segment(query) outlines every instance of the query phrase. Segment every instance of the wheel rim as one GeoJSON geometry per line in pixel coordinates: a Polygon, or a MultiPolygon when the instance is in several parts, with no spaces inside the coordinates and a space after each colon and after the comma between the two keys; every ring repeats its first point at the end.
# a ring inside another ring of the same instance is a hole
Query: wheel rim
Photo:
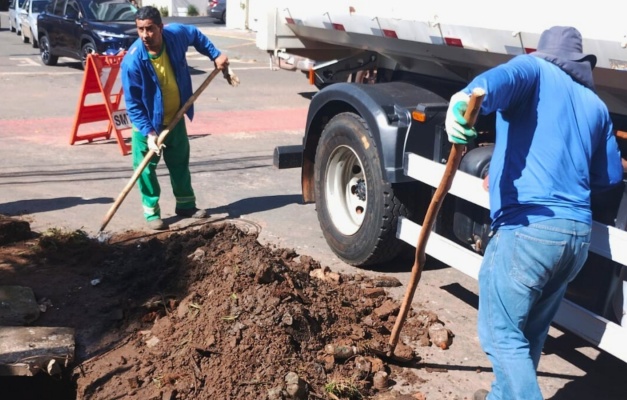
{"type": "Polygon", "coordinates": [[[87,63],[87,58],[88,54],[93,53],[95,53],[95,49],[93,46],[89,45],[83,48],[82,57],[81,62],[84,69],[87,63]]]}
{"type": "Polygon", "coordinates": [[[326,173],[325,186],[327,209],[338,231],[345,235],[354,235],[362,225],[366,211],[367,201],[367,183],[363,171],[363,165],[354,151],[346,146],[340,146],[334,150],[330,158],[326,173]]]}
{"type": "Polygon", "coordinates": [[[41,41],[41,57],[44,63],[48,63],[50,59],[50,53],[48,41],[47,39],[43,38],[41,41]]]}

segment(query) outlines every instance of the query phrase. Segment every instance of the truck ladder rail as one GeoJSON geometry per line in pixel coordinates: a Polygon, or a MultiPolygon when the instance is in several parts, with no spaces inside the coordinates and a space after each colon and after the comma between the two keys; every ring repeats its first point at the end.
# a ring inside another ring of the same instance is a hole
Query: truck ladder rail
{"type": "MultiPolygon", "coordinates": [[[[564,298],[553,323],[555,323],[627,363],[627,327],[623,327],[604,318],[564,298]]],[[[432,231],[426,247],[426,253],[444,263],[478,280],[479,270],[483,256],[454,242],[432,231]]],[[[592,242],[589,250],[621,264],[627,265],[627,252],[619,250],[627,247],[627,232],[594,221],[593,226],[592,242]]],[[[440,182],[445,166],[412,153],[406,153],[404,167],[406,175],[434,187],[440,182]]],[[[482,187],[482,180],[459,170],[449,193],[486,208],[489,207],[488,194],[482,187]]],[[[405,218],[400,218],[396,237],[414,246],[417,242],[421,226],[405,218]]]]}

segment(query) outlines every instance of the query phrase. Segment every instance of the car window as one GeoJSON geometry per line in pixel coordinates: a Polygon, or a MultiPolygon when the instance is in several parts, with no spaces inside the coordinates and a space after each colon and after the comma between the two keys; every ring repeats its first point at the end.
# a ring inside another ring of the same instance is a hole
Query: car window
{"type": "Polygon", "coordinates": [[[65,15],[71,19],[78,19],[80,11],[79,10],[78,4],[76,0],[68,0],[67,3],[64,16],[65,15]]]}
{"type": "Polygon", "coordinates": [[[48,2],[47,1],[45,11],[49,14],[54,14],[55,4],[55,0],[52,0],[48,2]]]}
{"type": "Polygon", "coordinates": [[[63,16],[64,14],[65,4],[65,0],[57,0],[55,4],[53,14],[57,16],[63,16]]]}
{"type": "Polygon", "coordinates": [[[32,3],[31,12],[34,13],[40,13],[44,11],[46,7],[47,2],[45,1],[33,1],[32,3]]]}
{"type": "Polygon", "coordinates": [[[85,11],[87,19],[105,22],[120,21],[134,21],[136,10],[127,0],[82,0],[83,7],[85,11]]]}

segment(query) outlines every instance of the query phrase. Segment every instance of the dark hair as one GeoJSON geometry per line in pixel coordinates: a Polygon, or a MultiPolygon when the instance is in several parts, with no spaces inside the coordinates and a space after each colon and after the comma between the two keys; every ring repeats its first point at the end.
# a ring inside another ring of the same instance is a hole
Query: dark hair
{"type": "Polygon", "coordinates": [[[153,21],[157,25],[162,25],[161,15],[158,9],[152,6],[146,6],[139,8],[135,16],[135,20],[144,20],[149,19],[153,21]]]}

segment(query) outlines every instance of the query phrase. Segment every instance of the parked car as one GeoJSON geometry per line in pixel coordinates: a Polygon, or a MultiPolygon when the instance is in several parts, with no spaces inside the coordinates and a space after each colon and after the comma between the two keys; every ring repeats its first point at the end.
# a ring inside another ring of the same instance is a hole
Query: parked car
{"type": "Polygon", "coordinates": [[[207,11],[207,15],[212,18],[217,19],[224,24],[226,20],[226,0],[209,0],[207,11]]]}
{"type": "Polygon", "coordinates": [[[101,54],[110,53],[116,53],[122,49],[127,49],[138,37],[135,22],[135,14],[138,9],[126,0],[49,0],[44,11],[39,14],[37,20],[40,57],[43,64],[50,66],[58,64],[58,57],[67,57],[80,60],[84,69],[88,53],[95,53],[101,54]]]}
{"type": "Polygon", "coordinates": [[[15,32],[19,35],[21,34],[20,21],[19,16],[24,4],[26,0],[11,0],[9,7],[9,28],[11,32],[15,32]]]}
{"type": "Polygon", "coordinates": [[[24,43],[31,43],[34,48],[38,48],[37,33],[37,17],[45,8],[48,0],[26,0],[22,11],[20,15],[20,24],[22,39],[24,43]]]}

